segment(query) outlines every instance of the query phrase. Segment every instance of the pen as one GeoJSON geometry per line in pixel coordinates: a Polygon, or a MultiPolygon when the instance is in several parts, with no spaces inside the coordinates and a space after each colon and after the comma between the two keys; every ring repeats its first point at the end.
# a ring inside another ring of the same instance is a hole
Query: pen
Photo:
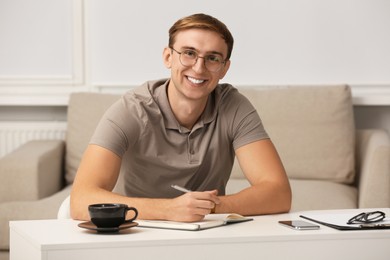
{"type": "MultiPolygon", "coordinates": [[[[186,193],[192,192],[192,191],[178,185],[176,185],[172,184],[171,187],[175,189],[183,192],[186,193]]],[[[214,206],[211,210],[211,213],[215,213],[216,204],[214,201],[214,206]]]]}
{"type": "Polygon", "coordinates": [[[185,193],[192,192],[192,191],[178,185],[171,185],[171,187],[177,190],[181,191],[185,193]]]}

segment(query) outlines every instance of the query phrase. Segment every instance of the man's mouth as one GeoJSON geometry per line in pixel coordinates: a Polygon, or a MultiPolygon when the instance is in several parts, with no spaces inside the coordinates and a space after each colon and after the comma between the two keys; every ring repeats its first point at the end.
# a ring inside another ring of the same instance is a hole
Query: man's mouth
{"type": "Polygon", "coordinates": [[[187,79],[191,82],[195,84],[201,84],[205,82],[205,80],[198,79],[187,76],[187,79]]]}

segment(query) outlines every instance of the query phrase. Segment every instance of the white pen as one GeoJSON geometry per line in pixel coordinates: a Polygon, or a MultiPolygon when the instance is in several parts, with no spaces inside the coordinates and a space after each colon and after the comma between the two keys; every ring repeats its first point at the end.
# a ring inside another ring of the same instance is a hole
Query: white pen
{"type": "Polygon", "coordinates": [[[178,185],[173,185],[172,183],[171,187],[177,190],[181,191],[185,193],[192,192],[192,191],[178,185]]]}

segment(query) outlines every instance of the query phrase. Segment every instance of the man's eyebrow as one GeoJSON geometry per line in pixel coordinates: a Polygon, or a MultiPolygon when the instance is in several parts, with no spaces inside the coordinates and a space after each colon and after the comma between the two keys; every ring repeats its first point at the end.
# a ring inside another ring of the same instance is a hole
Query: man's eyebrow
{"type": "MultiPolygon", "coordinates": [[[[192,50],[197,52],[198,54],[200,51],[193,47],[189,46],[183,46],[179,49],[184,50],[192,50]]],[[[217,51],[209,51],[211,52],[206,52],[206,54],[216,54],[221,56],[224,57],[222,53],[217,51]]]]}

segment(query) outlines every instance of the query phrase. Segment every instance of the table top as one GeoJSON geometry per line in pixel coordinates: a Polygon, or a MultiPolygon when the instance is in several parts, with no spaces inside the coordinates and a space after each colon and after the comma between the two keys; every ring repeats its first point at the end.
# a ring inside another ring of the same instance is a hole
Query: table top
{"type": "MultiPolygon", "coordinates": [[[[128,229],[122,230],[117,233],[100,233],[78,227],[79,221],[68,219],[64,219],[13,221],[9,222],[11,230],[28,239],[35,247],[45,250],[85,248],[116,247],[124,246],[129,247],[138,246],[191,244],[230,243],[261,242],[289,241],[291,240],[300,241],[339,239],[341,240],[345,239],[390,238],[390,230],[341,231],[321,225],[320,230],[311,230],[299,231],[287,228],[279,224],[278,221],[283,220],[293,220],[300,219],[299,215],[311,213],[324,213],[341,212],[339,211],[308,211],[291,213],[259,216],[255,216],[253,221],[219,227],[198,231],[187,231],[134,227],[128,229]]],[[[369,209],[342,210],[353,215],[362,212],[373,211],[369,209]]],[[[389,208],[379,209],[384,211],[388,217],[390,213],[389,208]]]]}

